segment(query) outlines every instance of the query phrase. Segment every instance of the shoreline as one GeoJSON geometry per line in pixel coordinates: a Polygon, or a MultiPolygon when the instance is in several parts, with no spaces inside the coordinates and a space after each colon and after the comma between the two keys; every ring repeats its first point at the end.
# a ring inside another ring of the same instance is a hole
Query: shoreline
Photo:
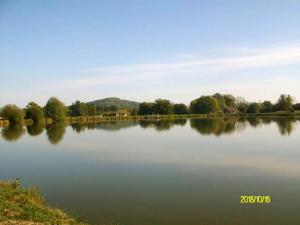
{"type": "MultiPolygon", "coordinates": [[[[282,112],[278,111],[280,112],[258,113],[232,114],[185,114],[179,115],[181,114],[159,115],[147,115],[125,116],[90,116],[70,117],[66,117],[63,123],[69,124],[84,123],[96,123],[110,121],[127,121],[132,120],[136,121],[149,120],[157,120],[180,119],[187,119],[192,118],[190,119],[213,118],[236,117],[281,117],[300,116],[300,111],[292,112],[282,112]]],[[[5,119],[0,119],[0,127],[6,127],[10,125],[9,121],[5,119]]],[[[32,125],[33,121],[30,119],[25,119],[23,125],[32,125]]],[[[49,118],[46,118],[44,122],[45,124],[49,124],[56,123],[49,118]]]]}
{"type": "Polygon", "coordinates": [[[55,207],[49,206],[49,205],[36,187],[21,187],[19,180],[12,181],[8,181],[0,180],[0,224],[28,225],[47,224],[64,224],[85,225],[89,225],[80,221],[75,217],[67,213],[62,210],[55,207]]]}

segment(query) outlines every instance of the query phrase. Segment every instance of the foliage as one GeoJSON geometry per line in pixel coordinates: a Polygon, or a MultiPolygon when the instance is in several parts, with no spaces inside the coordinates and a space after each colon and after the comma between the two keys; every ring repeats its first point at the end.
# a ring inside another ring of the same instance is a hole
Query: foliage
{"type": "Polygon", "coordinates": [[[217,100],[219,109],[220,112],[224,112],[225,107],[226,109],[226,104],[225,99],[223,95],[219,93],[215,93],[212,97],[213,97],[217,100]]]}
{"type": "Polygon", "coordinates": [[[293,109],[293,98],[289,95],[282,94],[279,98],[276,107],[277,105],[277,110],[282,111],[292,111],[293,109]]]}
{"type": "Polygon", "coordinates": [[[245,113],[247,112],[248,104],[244,98],[240,97],[239,96],[236,100],[236,106],[239,112],[241,113],[245,113]]]}
{"type": "Polygon", "coordinates": [[[13,182],[8,182],[0,181],[0,222],[2,225],[1,221],[7,224],[69,224],[80,224],[84,225],[76,219],[68,215],[64,212],[58,209],[47,206],[45,201],[36,187],[28,188],[21,188],[18,180],[17,180],[13,182]],[[31,221],[26,223],[25,221],[31,221]]]}
{"type": "Polygon", "coordinates": [[[261,112],[266,113],[267,112],[271,112],[273,109],[274,108],[273,105],[270,101],[264,101],[261,105],[261,112]]]}
{"type": "Polygon", "coordinates": [[[296,103],[298,104],[294,104],[293,107],[295,110],[300,110],[300,103],[296,103]]]}
{"type": "Polygon", "coordinates": [[[134,101],[123,100],[119,98],[113,97],[109,98],[106,98],[89,102],[86,104],[90,104],[95,105],[98,110],[98,112],[115,111],[119,110],[120,109],[126,109],[130,111],[130,110],[135,109],[137,110],[139,107],[139,103],[134,101]],[[114,107],[113,109],[110,107],[114,107]]]}
{"type": "Polygon", "coordinates": [[[87,104],[84,103],[79,101],[76,101],[76,102],[72,104],[69,108],[69,115],[72,116],[88,116],[88,109],[87,104]]]}
{"type": "Polygon", "coordinates": [[[227,108],[228,107],[236,107],[236,98],[232,95],[228,94],[227,94],[223,95],[227,108]]]}
{"type": "Polygon", "coordinates": [[[45,107],[45,115],[49,118],[53,119],[55,121],[64,121],[64,120],[66,116],[66,109],[64,104],[58,99],[54,97],[51,97],[48,101],[45,107]]]}
{"type": "Polygon", "coordinates": [[[86,104],[87,106],[87,113],[89,116],[93,116],[97,115],[97,113],[96,106],[92,104],[86,104]]]}
{"type": "Polygon", "coordinates": [[[247,109],[247,113],[259,113],[261,109],[261,108],[260,104],[256,103],[250,103],[247,109]]]}
{"type": "Polygon", "coordinates": [[[149,115],[153,114],[153,106],[154,104],[152,103],[144,102],[140,104],[139,107],[139,115],[149,115]]]}
{"type": "Polygon", "coordinates": [[[24,119],[24,111],[15,105],[12,105],[10,104],[5,106],[4,107],[0,113],[1,117],[2,117],[8,120],[9,120],[10,123],[22,123],[24,119]]]}
{"type": "Polygon", "coordinates": [[[219,108],[217,100],[213,97],[209,96],[201,96],[201,97],[192,101],[190,105],[190,112],[193,113],[207,114],[210,113],[217,113],[219,108]]]}
{"type": "Polygon", "coordinates": [[[25,118],[28,119],[32,119],[34,123],[35,122],[43,121],[44,119],[44,112],[42,107],[41,107],[37,104],[33,102],[31,102],[26,106],[25,113],[25,118]]]}
{"type": "Polygon", "coordinates": [[[179,104],[174,104],[174,114],[180,115],[181,114],[187,114],[188,112],[187,106],[185,104],[181,103],[179,104]]]}
{"type": "Polygon", "coordinates": [[[156,114],[164,115],[173,114],[174,110],[173,112],[174,107],[172,103],[169,100],[165,99],[158,99],[156,100],[155,101],[153,107],[153,112],[156,114]]]}

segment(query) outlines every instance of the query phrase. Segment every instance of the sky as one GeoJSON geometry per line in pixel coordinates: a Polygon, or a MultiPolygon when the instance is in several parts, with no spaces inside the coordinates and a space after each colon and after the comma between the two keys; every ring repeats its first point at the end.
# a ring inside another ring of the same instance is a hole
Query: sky
{"type": "Polygon", "coordinates": [[[233,1],[213,0],[206,1],[196,0],[109,0],[105,1],[97,0],[53,0],[49,1],[31,0],[0,0],[0,106],[11,103],[24,107],[30,100],[44,105],[51,96],[57,97],[67,104],[71,104],[74,100],[90,101],[107,97],[118,97],[125,99],[140,101],[153,101],[158,98],[166,98],[175,103],[180,102],[189,104],[192,99],[218,92],[241,96],[250,102],[267,100],[276,101],[281,93],[291,94],[296,101],[300,101],[300,1],[296,0],[255,0],[249,1],[237,0],[233,1]]]}

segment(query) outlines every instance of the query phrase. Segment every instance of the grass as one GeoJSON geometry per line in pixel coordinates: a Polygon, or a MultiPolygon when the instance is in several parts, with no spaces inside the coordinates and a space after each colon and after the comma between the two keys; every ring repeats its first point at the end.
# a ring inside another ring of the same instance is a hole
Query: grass
{"type": "Polygon", "coordinates": [[[83,225],[85,224],[76,219],[75,217],[71,216],[59,209],[51,207],[47,205],[44,198],[40,194],[37,188],[33,187],[29,188],[25,188],[21,187],[18,180],[14,181],[0,181],[0,224],[28,225],[49,224],[65,225],[70,224],[79,225],[83,225]]]}

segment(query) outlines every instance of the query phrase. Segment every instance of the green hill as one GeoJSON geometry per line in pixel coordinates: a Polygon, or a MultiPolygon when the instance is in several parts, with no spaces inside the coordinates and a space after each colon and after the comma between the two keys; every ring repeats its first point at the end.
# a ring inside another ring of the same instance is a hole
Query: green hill
{"type": "Polygon", "coordinates": [[[109,97],[111,98],[106,98],[89,102],[87,103],[103,108],[107,108],[111,106],[115,106],[118,109],[138,109],[140,103],[133,101],[125,100],[115,97],[109,97]]]}

